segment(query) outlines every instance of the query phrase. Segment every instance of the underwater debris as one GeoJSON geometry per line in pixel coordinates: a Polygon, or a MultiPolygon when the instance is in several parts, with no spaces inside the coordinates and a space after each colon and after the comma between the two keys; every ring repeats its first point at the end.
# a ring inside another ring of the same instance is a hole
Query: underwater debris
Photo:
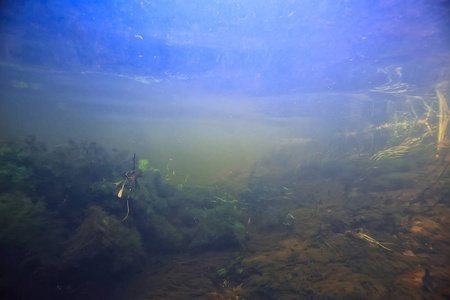
{"type": "Polygon", "coordinates": [[[138,184],[137,179],[138,177],[142,177],[142,173],[141,171],[137,172],[135,171],[136,163],[136,156],[134,153],[133,162],[133,169],[130,171],[128,171],[123,174],[125,178],[124,180],[115,183],[113,184],[117,187],[121,185],[119,184],[123,184],[117,196],[122,199],[124,189],[127,182],[130,182],[129,193],[128,191],[127,200],[127,213],[123,220],[121,221],[124,221],[129,215],[130,210],[129,207],[129,203],[130,197],[132,190],[136,188],[138,184]]]}

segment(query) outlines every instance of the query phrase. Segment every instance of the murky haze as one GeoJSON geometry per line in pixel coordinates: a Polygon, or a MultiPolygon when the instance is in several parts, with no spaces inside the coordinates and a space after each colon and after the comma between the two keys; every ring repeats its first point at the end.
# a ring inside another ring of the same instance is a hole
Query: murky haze
{"type": "MultiPolygon", "coordinates": [[[[189,174],[189,184],[210,183],[236,177],[240,180],[246,179],[257,162],[280,147],[291,144],[305,145],[312,142],[323,142],[327,134],[335,134],[339,132],[335,126],[343,116],[332,115],[335,111],[328,106],[341,109],[347,96],[334,95],[331,101],[329,95],[297,95],[275,96],[282,101],[274,104],[274,96],[263,97],[229,93],[217,94],[192,88],[182,83],[159,82],[155,79],[92,73],[57,72],[34,69],[21,69],[16,66],[3,66],[2,109],[3,136],[10,138],[23,138],[30,134],[35,135],[51,147],[64,142],[68,139],[94,141],[110,149],[127,150],[151,161],[153,167],[163,169],[169,162],[176,172],[178,180],[183,180],[189,174]],[[321,100],[328,108],[313,108],[312,101],[321,100]],[[325,123],[320,118],[328,119],[325,123]]],[[[354,99],[362,98],[357,95],[354,99]]]]}

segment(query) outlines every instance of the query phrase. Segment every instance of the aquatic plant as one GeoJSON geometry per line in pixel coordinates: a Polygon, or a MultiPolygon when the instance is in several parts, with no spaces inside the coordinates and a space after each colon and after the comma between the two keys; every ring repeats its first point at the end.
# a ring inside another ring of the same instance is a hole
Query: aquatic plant
{"type": "MultiPolygon", "coordinates": [[[[53,150],[48,150],[33,137],[21,146],[4,148],[0,155],[0,177],[7,183],[4,190],[16,195],[14,189],[21,190],[20,196],[29,200],[11,201],[0,201],[1,215],[4,233],[1,237],[5,242],[6,251],[17,254],[17,262],[34,250],[37,257],[43,254],[42,260],[51,261],[55,257],[61,258],[53,261],[56,271],[82,277],[87,274],[121,273],[139,268],[147,253],[175,252],[184,250],[201,251],[208,249],[242,248],[247,238],[247,232],[242,213],[245,203],[219,187],[183,187],[183,193],[163,177],[159,171],[140,172],[138,162],[133,159],[134,168],[129,172],[119,173],[130,168],[130,159],[118,153],[110,154],[101,146],[95,143],[69,141],[59,145],[53,150]],[[12,224],[18,228],[21,222],[29,225],[36,240],[19,230],[11,229],[12,224]],[[128,203],[127,216],[131,215],[130,204],[134,207],[131,221],[120,223],[124,213],[125,198],[128,203]],[[31,241],[24,244],[16,243],[8,237],[21,236],[31,241]],[[64,228],[68,241],[61,240],[60,228],[64,228]],[[19,255],[15,245],[26,253],[19,255]],[[38,242],[46,246],[39,250],[38,242]],[[123,176],[114,186],[114,178],[118,179],[123,176]],[[19,208],[24,209],[23,218],[19,208]],[[4,219],[9,225],[3,224],[4,219]]],[[[229,268],[233,273],[242,274],[243,268],[229,268]]],[[[142,169],[147,164],[141,162],[142,169]]],[[[168,169],[173,173],[169,164],[168,169]]]]}
{"type": "Polygon", "coordinates": [[[239,202],[238,200],[226,193],[223,194],[222,197],[214,196],[214,199],[211,199],[211,202],[214,203],[220,203],[225,204],[232,205],[236,208],[238,206],[236,206],[239,202]]]}
{"type": "Polygon", "coordinates": [[[216,273],[219,277],[227,277],[227,279],[238,279],[243,276],[244,270],[241,266],[242,258],[237,252],[235,258],[230,261],[228,265],[217,270],[216,273]]]}
{"type": "Polygon", "coordinates": [[[369,244],[374,245],[375,245],[384,249],[388,251],[393,251],[393,250],[385,246],[381,243],[376,240],[368,235],[361,232],[357,232],[359,233],[353,233],[353,235],[357,238],[368,242],[369,244]]]}
{"type": "Polygon", "coordinates": [[[65,250],[63,256],[69,265],[75,265],[84,264],[81,266],[88,269],[103,268],[106,263],[107,269],[113,272],[119,272],[137,269],[145,257],[139,232],[135,229],[126,227],[116,218],[108,214],[99,206],[91,206],[88,211],[88,216],[81,224],[73,235],[70,237],[65,250]],[[101,265],[96,265],[96,262],[101,262],[101,265]]]}
{"type": "Polygon", "coordinates": [[[141,224],[138,225],[143,236],[146,248],[153,252],[165,252],[163,253],[172,252],[182,251],[187,245],[186,237],[188,229],[182,228],[171,223],[171,220],[159,214],[152,214],[148,220],[143,220],[141,224]]]}
{"type": "Polygon", "coordinates": [[[390,160],[399,158],[416,151],[426,148],[435,143],[437,148],[437,154],[438,156],[443,144],[447,127],[450,120],[450,112],[445,98],[440,89],[441,84],[439,84],[435,91],[438,99],[437,106],[438,113],[436,110],[436,103],[421,96],[408,96],[405,102],[410,106],[410,111],[405,110],[394,112],[392,122],[376,127],[376,130],[390,130],[391,134],[386,148],[377,152],[371,157],[371,161],[390,160]],[[430,137],[434,137],[436,134],[437,138],[435,142],[428,142],[430,137]]]}
{"type": "Polygon", "coordinates": [[[45,204],[42,200],[35,199],[31,199],[21,192],[17,192],[0,194],[0,251],[2,260],[17,262],[17,267],[26,260],[34,260],[38,262],[34,267],[50,264],[56,257],[60,249],[62,242],[62,235],[64,231],[64,227],[61,221],[53,214],[48,211],[45,204]]]}
{"type": "Polygon", "coordinates": [[[447,102],[442,93],[437,89],[436,88],[436,93],[438,97],[439,103],[439,112],[438,119],[439,117],[438,126],[438,130],[437,149],[439,155],[440,147],[441,147],[444,140],[445,135],[448,123],[450,119],[450,112],[448,108],[447,102]]]}
{"type": "Polygon", "coordinates": [[[376,162],[382,160],[391,160],[399,158],[422,149],[426,148],[428,139],[427,138],[432,136],[433,134],[432,126],[430,124],[433,111],[432,106],[423,98],[418,96],[412,97],[411,95],[406,101],[409,105],[411,111],[397,111],[393,114],[391,122],[377,127],[374,129],[377,131],[384,130],[388,130],[390,133],[389,139],[385,148],[377,152],[370,157],[371,162],[376,162]]]}
{"type": "Polygon", "coordinates": [[[142,160],[139,160],[138,165],[138,170],[142,171],[144,172],[148,170],[149,166],[149,160],[144,159],[140,159],[142,160]]]}
{"type": "Polygon", "coordinates": [[[3,191],[18,189],[25,186],[25,181],[29,180],[33,174],[33,170],[23,165],[18,162],[9,161],[2,164],[0,168],[0,178],[1,186],[3,191]]]}
{"type": "Polygon", "coordinates": [[[16,145],[6,142],[0,146],[0,188],[3,192],[19,190],[30,190],[34,188],[36,179],[33,178],[34,172],[32,161],[32,159],[29,154],[22,150],[16,145]]]}
{"type": "Polygon", "coordinates": [[[242,223],[238,221],[240,212],[233,204],[219,202],[221,203],[215,203],[215,207],[209,209],[197,210],[196,218],[198,221],[198,225],[191,238],[192,240],[189,246],[191,248],[220,248],[227,247],[232,248],[237,246],[241,246],[245,239],[246,233],[245,227],[242,223]]]}
{"type": "Polygon", "coordinates": [[[57,145],[54,150],[48,151],[43,147],[38,147],[34,145],[38,143],[34,138],[18,148],[28,157],[27,162],[24,166],[33,172],[33,176],[25,183],[34,185],[33,193],[42,196],[51,207],[71,207],[66,212],[75,218],[78,213],[88,205],[94,202],[104,202],[110,191],[103,186],[105,179],[111,178],[114,173],[114,170],[119,168],[123,161],[123,156],[121,152],[117,152],[113,155],[108,154],[103,147],[95,143],[82,142],[78,143],[71,140],[66,143],[57,145]]]}
{"type": "Polygon", "coordinates": [[[90,194],[92,198],[97,199],[103,199],[107,197],[111,197],[111,196],[115,195],[115,189],[114,185],[112,185],[110,180],[104,178],[100,180],[92,183],[89,188],[90,194]]]}
{"type": "Polygon", "coordinates": [[[235,221],[232,228],[233,228],[233,232],[236,239],[240,244],[242,247],[245,240],[246,240],[247,234],[247,230],[245,226],[240,222],[236,220],[235,221]]]}
{"type": "Polygon", "coordinates": [[[220,269],[216,271],[216,274],[221,277],[225,276],[227,273],[228,272],[227,269],[223,268],[220,268],[220,269]]]}
{"type": "Polygon", "coordinates": [[[20,286],[28,280],[35,280],[30,278],[45,269],[51,269],[53,265],[57,262],[63,246],[63,236],[65,232],[64,223],[52,213],[48,211],[45,204],[42,200],[34,199],[27,197],[24,193],[16,191],[12,193],[4,193],[0,195],[0,264],[2,267],[0,270],[0,280],[2,283],[2,288],[14,286],[20,286]]]}
{"type": "Polygon", "coordinates": [[[387,159],[394,159],[402,157],[414,150],[418,150],[418,147],[422,144],[423,140],[427,137],[429,133],[425,132],[422,136],[416,137],[409,137],[404,140],[400,145],[391,147],[387,149],[379,151],[371,157],[371,161],[377,161],[387,159]]]}

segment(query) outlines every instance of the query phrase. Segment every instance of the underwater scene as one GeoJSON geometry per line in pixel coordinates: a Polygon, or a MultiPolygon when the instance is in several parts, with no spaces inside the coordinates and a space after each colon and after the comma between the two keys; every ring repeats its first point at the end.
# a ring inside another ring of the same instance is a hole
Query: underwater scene
{"type": "Polygon", "coordinates": [[[0,3],[0,299],[107,299],[111,300],[210,299],[450,299],[450,0],[379,0],[267,0],[128,0],[81,1],[63,0],[11,0],[0,3]]]}

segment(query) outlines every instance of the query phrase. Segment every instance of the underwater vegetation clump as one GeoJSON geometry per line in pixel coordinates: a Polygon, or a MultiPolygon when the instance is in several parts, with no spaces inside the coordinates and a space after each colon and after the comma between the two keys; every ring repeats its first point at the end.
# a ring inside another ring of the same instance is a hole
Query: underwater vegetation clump
{"type": "Polygon", "coordinates": [[[0,241],[2,252],[2,259],[6,258],[16,260],[26,259],[39,261],[39,265],[44,265],[49,263],[53,259],[55,254],[61,249],[62,235],[65,230],[62,226],[62,222],[52,213],[47,209],[44,201],[30,198],[21,192],[3,193],[0,196],[0,241]]]}
{"type": "Polygon", "coordinates": [[[165,198],[159,198],[157,192],[153,190],[150,194],[151,202],[141,201],[134,202],[139,206],[139,211],[135,218],[137,225],[142,233],[144,244],[154,251],[175,252],[188,249],[191,253],[198,253],[206,250],[240,248],[242,242],[245,238],[245,228],[242,224],[242,204],[230,195],[220,189],[203,187],[187,187],[181,191],[176,189],[171,197],[165,198]]]}
{"type": "Polygon", "coordinates": [[[413,137],[409,137],[402,141],[399,145],[390,147],[388,149],[382,150],[374,154],[371,158],[372,161],[376,161],[388,159],[395,159],[403,157],[410,153],[414,150],[418,150],[418,147],[422,144],[424,139],[429,133],[425,133],[421,136],[412,138],[413,137]]]}
{"type": "MultiPolygon", "coordinates": [[[[420,150],[424,148],[424,142],[427,137],[431,135],[430,127],[426,125],[426,131],[422,126],[418,126],[419,122],[412,113],[407,114],[401,114],[401,122],[399,122],[399,117],[396,113],[392,122],[377,128],[376,130],[388,130],[392,131],[385,149],[380,150],[371,156],[371,161],[375,162],[383,160],[390,160],[402,157],[414,151],[420,150]]],[[[428,121],[421,120],[423,124],[428,121]]]]}
{"type": "MultiPolygon", "coordinates": [[[[53,212],[46,207],[47,205],[43,199],[32,198],[20,191],[0,193],[0,264],[1,266],[0,277],[1,284],[0,289],[1,293],[6,300],[9,297],[11,292],[19,288],[23,285],[32,286],[38,279],[40,287],[45,287],[45,278],[46,270],[53,269],[54,265],[58,263],[59,256],[64,246],[64,237],[67,231],[62,220],[53,212]]],[[[16,292],[11,294],[13,295],[17,296],[16,292]]]]}
{"type": "Polygon", "coordinates": [[[409,111],[405,109],[393,113],[391,122],[380,126],[376,127],[376,131],[388,130],[391,132],[389,140],[385,148],[378,151],[372,155],[371,160],[375,162],[382,160],[390,160],[402,157],[414,152],[429,149],[428,145],[435,144],[438,156],[441,151],[442,146],[445,145],[445,136],[450,116],[447,102],[441,89],[446,83],[437,84],[435,91],[437,97],[437,101],[431,96],[406,96],[404,103],[409,107],[409,111]]]}
{"type": "MultiPolygon", "coordinates": [[[[58,293],[69,298],[91,283],[104,280],[112,283],[135,273],[147,262],[153,262],[155,256],[184,254],[195,256],[222,251],[239,251],[252,258],[240,258],[207,270],[213,281],[223,289],[238,288],[248,278],[254,287],[262,288],[274,299],[288,289],[298,294],[331,295],[331,290],[323,292],[315,283],[326,279],[324,263],[337,264],[348,261],[348,267],[358,270],[360,258],[368,254],[384,258],[401,253],[405,246],[400,239],[405,237],[404,214],[415,208],[406,203],[393,206],[403,192],[426,187],[426,183],[419,182],[416,170],[435,160],[437,124],[439,117],[434,113],[437,101],[429,105],[417,98],[410,111],[394,113],[391,124],[371,128],[374,134],[383,133],[385,138],[372,141],[355,136],[338,144],[322,145],[319,151],[304,154],[295,164],[288,164],[294,152],[280,151],[255,167],[247,188],[238,193],[219,184],[212,186],[176,186],[170,176],[176,170],[169,162],[164,172],[153,168],[150,161],[122,152],[110,152],[97,143],[68,141],[49,150],[33,136],[22,142],[0,144],[0,172],[2,189],[0,193],[1,255],[8,268],[1,271],[1,280],[18,289],[22,286],[21,274],[47,274],[45,288],[59,287],[58,293]],[[281,280],[274,282],[260,275],[268,272],[277,274],[281,280]],[[269,239],[285,241],[269,245],[269,239]]],[[[434,183],[449,180],[445,167],[434,183]]],[[[444,161],[449,157],[442,146],[440,159],[444,161]]],[[[371,269],[363,266],[365,278],[370,278],[371,269]]],[[[41,283],[30,275],[27,281],[41,283]]],[[[448,203],[441,199],[435,203],[448,203]]],[[[448,189],[441,193],[448,196],[448,189]]]]}
{"type": "Polygon", "coordinates": [[[189,247],[193,249],[211,248],[218,249],[239,247],[245,240],[245,236],[246,230],[242,223],[238,221],[239,212],[234,207],[227,205],[219,205],[211,209],[206,210],[200,215],[198,215],[198,225],[196,231],[193,235],[189,247]]]}
{"type": "MultiPolygon", "coordinates": [[[[28,190],[34,187],[35,178],[33,178],[34,173],[33,164],[33,157],[28,153],[22,149],[20,147],[17,143],[5,141],[0,141],[0,190],[5,192],[9,191],[24,190],[28,190]]],[[[32,149],[35,153],[39,149],[32,149]]]]}
{"type": "Polygon", "coordinates": [[[196,253],[211,249],[241,249],[246,239],[243,210],[246,206],[233,196],[220,188],[200,187],[184,187],[180,189],[165,179],[161,171],[149,167],[150,161],[143,159],[137,159],[136,155],[131,158],[124,152],[109,152],[96,143],[70,141],[58,145],[53,149],[48,149],[35,136],[30,136],[23,142],[1,142],[0,147],[0,177],[1,181],[0,204],[0,230],[2,259],[8,267],[1,270],[0,279],[14,290],[20,291],[22,271],[31,276],[27,279],[43,289],[52,289],[56,286],[61,287],[54,293],[71,294],[80,289],[87,280],[109,274],[123,275],[138,271],[147,257],[153,254],[181,252],[186,249],[196,253]],[[38,272],[47,274],[44,286],[30,275],[38,272]]]}
{"type": "Polygon", "coordinates": [[[84,264],[82,268],[89,268],[91,264],[97,260],[101,260],[104,265],[103,267],[112,272],[119,272],[138,269],[142,263],[145,256],[139,232],[134,228],[125,227],[123,223],[113,216],[109,215],[99,206],[91,206],[88,210],[88,215],[85,219],[69,239],[65,250],[62,256],[68,264],[80,268],[80,264],[84,264]]]}

